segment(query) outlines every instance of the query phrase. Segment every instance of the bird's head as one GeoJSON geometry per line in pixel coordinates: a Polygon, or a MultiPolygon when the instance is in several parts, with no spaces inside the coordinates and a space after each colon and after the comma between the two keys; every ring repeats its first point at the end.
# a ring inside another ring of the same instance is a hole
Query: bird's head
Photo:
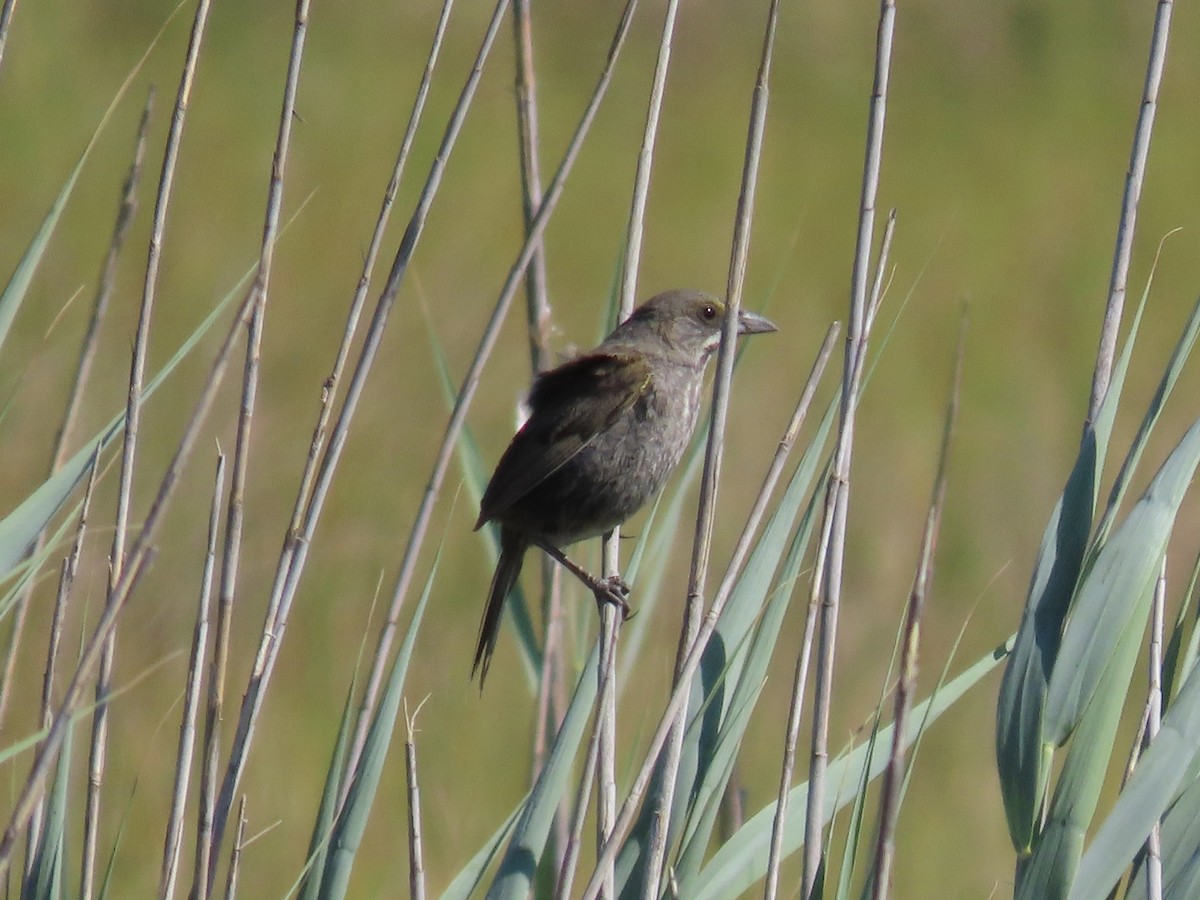
{"type": "MultiPolygon", "coordinates": [[[[639,307],[621,324],[608,341],[652,353],[664,353],[701,366],[718,347],[726,310],[725,303],[714,295],[694,290],[672,290],[655,296],[639,307]]],[[[776,326],[764,317],[741,309],[738,318],[738,334],[745,335],[777,331],[776,326]]]]}

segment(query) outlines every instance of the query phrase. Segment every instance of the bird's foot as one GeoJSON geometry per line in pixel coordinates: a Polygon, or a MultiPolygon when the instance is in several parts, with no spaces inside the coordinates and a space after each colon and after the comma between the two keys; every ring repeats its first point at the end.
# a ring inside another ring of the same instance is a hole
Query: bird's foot
{"type": "Polygon", "coordinates": [[[598,603],[608,603],[616,606],[621,610],[622,621],[627,621],[635,614],[626,600],[632,588],[618,575],[612,575],[597,580],[593,588],[594,593],[598,603]]]}

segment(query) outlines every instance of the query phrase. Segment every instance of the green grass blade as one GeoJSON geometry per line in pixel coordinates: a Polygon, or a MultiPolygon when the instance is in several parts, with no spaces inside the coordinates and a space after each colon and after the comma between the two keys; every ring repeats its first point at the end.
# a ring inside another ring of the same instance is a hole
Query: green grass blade
{"type": "MultiPolygon", "coordinates": [[[[92,437],[66,462],[0,522],[0,579],[6,578],[21,561],[28,548],[50,521],[61,509],[74,489],[85,477],[98,447],[104,446],[123,425],[125,413],[121,411],[92,437]]],[[[252,267],[234,287],[215,306],[144,388],[144,397],[148,399],[208,332],[232,301],[243,293],[254,272],[252,267]]]]}
{"type": "Polygon", "coordinates": [[[311,836],[307,860],[298,882],[286,893],[289,897],[298,890],[298,900],[317,900],[327,857],[329,841],[332,835],[337,803],[342,787],[345,761],[352,725],[356,679],[352,679],[346,698],[311,836]]]}
{"type": "Polygon", "coordinates": [[[34,236],[23,254],[4,289],[0,294],[0,347],[2,347],[48,245],[51,237],[104,122],[102,122],[87,145],[34,236]]]}
{"type": "Polygon", "coordinates": [[[54,780],[47,798],[47,814],[39,838],[37,854],[22,896],[31,900],[55,900],[62,896],[64,888],[65,827],[67,822],[71,747],[73,729],[68,729],[58,757],[54,780]]]}
{"type": "MultiPolygon", "coordinates": [[[[508,612],[505,617],[512,625],[517,637],[521,658],[531,692],[536,693],[542,666],[542,652],[530,612],[528,601],[519,582],[504,605],[508,612]]],[[[473,508],[478,510],[488,478],[488,472],[478,445],[469,427],[464,422],[456,446],[456,453],[463,470],[465,483],[473,508]]],[[[452,409],[456,401],[457,392],[443,346],[428,315],[428,310],[423,307],[429,342],[447,408],[452,409]]],[[[494,526],[490,525],[479,531],[487,546],[489,559],[494,566],[499,554],[498,532],[494,526]]]]}
{"type": "Polygon", "coordinates": [[[737,668],[730,667],[730,695],[716,743],[712,749],[705,776],[690,797],[688,819],[675,869],[681,884],[698,876],[740,744],[766,679],[770,661],[804,561],[804,555],[819,516],[820,492],[810,493],[836,407],[831,405],[816,436],[807,449],[747,564],[744,584],[741,579],[726,609],[735,612],[734,619],[753,613],[747,623],[756,622],[752,635],[735,637],[748,646],[733,655],[737,668]],[[810,497],[800,517],[800,523],[791,541],[771,597],[759,619],[763,595],[758,594],[763,578],[770,579],[805,496],[810,497]]]}
{"type": "Polygon", "coordinates": [[[1070,900],[1084,900],[1106,894],[1117,882],[1140,850],[1154,825],[1187,785],[1186,777],[1195,775],[1195,763],[1200,752],[1200,677],[1193,671],[1164,717],[1159,732],[1141,757],[1133,774],[1105,821],[1098,830],[1081,862],[1069,896],[1070,900]]]}
{"type": "Polygon", "coordinates": [[[1144,295],[1093,427],[1084,431],[1080,451],[1043,535],[1013,652],[1003,674],[997,708],[996,757],[1003,801],[1012,844],[1021,853],[1032,847],[1035,826],[1049,782],[1050,762],[1043,749],[1042,722],[1047,687],[1057,654],[1061,629],[1082,568],[1098,497],[1099,481],[1114,420],[1146,299],[1144,295]]]}
{"type": "Polygon", "coordinates": [[[26,294],[59,220],[87,160],[116,109],[170,22],[184,5],[181,1],[169,14],[158,32],[150,42],[140,60],[134,65],[117,91],[40,226],[24,252],[0,296],[0,348],[2,346],[26,294]]]}
{"type": "Polygon", "coordinates": [[[528,794],[521,804],[511,812],[505,821],[457,875],[442,895],[440,900],[468,900],[482,884],[487,871],[511,834],[529,798],[528,794]]]}
{"type": "Polygon", "coordinates": [[[573,760],[587,725],[589,714],[595,700],[599,646],[597,641],[583,670],[547,758],[530,794],[522,807],[510,841],[487,895],[489,900],[523,900],[531,895],[537,870],[558,805],[571,780],[573,760]]]}
{"type": "MultiPolygon", "coordinates": [[[[776,803],[772,802],[750,819],[717,852],[703,869],[695,885],[681,886],[681,895],[694,900],[714,900],[740,897],[764,876],[768,859],[771,832],[776,803]]],[[[823,821],[828,822],[836,812],[851,802],[858,791],[858,786],[851,773],[866,767],[875,779],[887,765],[893,727],[889,725],[881,731],[872,751],[864,744],[830,763],[827,773],[829,785],[848,785],[844,790],[833,790],[824,800],[823,821]]],[[[909,744],[930,724],[938,718],[1007,657],[1008,644],[983,657],[947,683],[944,688],[914,707],[904,731],[905,744],[909,744]]],[[[788,817],[783,842],[784,855],[788,855],[803,845],[804,823],[802,816],[788,817]]],[[[789,795],[789,806],[803,809],[809,785],[805,782],[792,789],[789,795]]]]}
{"type": "Polygon", "coordinates": [[[1102,550],[1082,581],[1059,651],[1058,662],[1051,678],[1046,701],[1044,731],[1046,743],[1061,744],[1070,734],[1094,696],[1102,676],[1112,662],[1117,646],[1129,631],[1143,632],[1151,590],[1180,506],[1200,458],[1200,420],[1191,427],[1161,469],[1145,493],[1102,550]]]}
{"type": "MultiPolygon", "coordinates": [[[[1167,900],[1188,900],[1200,895],[1200,783],[1193,770],[1191,779],[1179,799],[1172,804],[1162,821],[1161,836],[1163,897],[1167,900]]],[[[1126,892],[1126,897],[1149,897],[1146,884],[1147,876],[1143,855],[1126,892]]]]}
{"type": "Polygon", "coordinates": [[[1100,684],[1105,694],[1087,708],[1068,751],[1051,802],[1045,826],[1034,848],[1031,859],[1021,873],[1015,896],[1019,900],[1058,900],[1066,895],[1078,866],[1088,825],[1095,810],[1107,770],[1128,684],[1140,647],[1141,631],[1130,628],[1115,649],[1112,664],[1105,671],[1100,684]]]}
{"type": "Polygon", "coordinates": [[[381,776],[401,702],[407,672],[419,630],[440,562],[441,550],[440,545],[403,641],[398,651],[381,698],[367,734],[357,769],[350,775],[351,783],[344,806],[335,825],[331,836],[319,894],[320,900],[341,900],[346,897],[353,863],[364,833],[381,776]]]}

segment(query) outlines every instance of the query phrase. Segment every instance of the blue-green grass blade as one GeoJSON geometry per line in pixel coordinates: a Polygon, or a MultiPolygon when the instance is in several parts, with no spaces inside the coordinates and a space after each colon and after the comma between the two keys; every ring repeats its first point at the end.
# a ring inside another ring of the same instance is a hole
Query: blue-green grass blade
{"type": "MultiPolygon", "coordinates": [[[[1163,893],[1164,900],[1189,900],[1200,895],[1200,782],[1193,767],[1181,796],[1170,806],[1163,819],[1160,835],[1163,893]]],[[[1125,896],[1129,898],[1149,897],[1146,882],[1145,857],[1143,853],[1130,881],[1125,896]]]]}
{"type": "MultiPolygon", "coordinates": [[[[1129,631],[1143,632],[1149,607],[1150,589],[1156,579],[1179,508],[1200,459],[1200,421],[1195,422],[1161,468],[1147,490],[1103,548],[1081,582],[1060,647],[1057,664],[1048,686],[1044,726],[1044,741],[1059,746],[1068,737],[1095,696],[1103,674],[1112,663],[1117,646],[1129,631]]],[[[1122,700],[1124,689],[1119,698],[1104,698],[1110,702],[1122,700]]]]}
{"type": "MultiPolygon", "coordinates": [[[[123,427],[125,415],[124,410],[115,416],[89,440],[51,476],[29,495],[0,522],[0,580],[6,579],[21,562],[23,556],[49,522],[61,509],[74,489],[86,476],[93,457],[123,427]]],[[[146,385],[143,394],[148,400],[165,380],[192,351],[234,299],[242,295],[254,272],[252,266],[238,282],[217,304],[146,385]]]]}
{"type": "Polygon", "coordinates": [[[345,803],[331,833],[319,895],[320,900],[341,900],[346,897],[353,863],[364,833],[380,780],[402,698],[407,672],[419,630],[440,562],[442,548],[440,544],[403,641],[398,651],[382,695],[364,742],[362,754],[355,772],[346,774],[351,780],[345,803]]]}
{"type": "Polygon", "coordinates": [[[328,846],[333,830],[338,799],[342,789],[346,756],[350,736],[354,705],[353,701],[357,679],[352,679],[346,698],[310,840],[307,859],[297,882],[284,896],[290,897],[295,892],[300,900],[318,900],[328,852],[328,846]]]}
{"type": "MultiPolygon", "coordinates": [[[[711,900],[740,897],[765,875],[772,827],[776,805],[773,801],[752,817],[715,854],[703,869],[690,896],[694,900],[711,900]]],[[[881,729],[873,750],[864,744],[830,763],[827,774],[829,785],[847,785],[844,789],[833,790],[825,799],[821,821],[828,822],[836,812],[851,802],[857,792],[857,780],[848,774],[866,768],[877,778],[887,765],[893,725],[881,729]]],[[[1007,643],[985,656],[945,684],[943,688],[915,707],[904,730],[904,741],[907,745],[1006,658],[1009,650],[1007,643]]],[[[803,816],[788,817],[784,835],[783,850],[785,857],[802,846],[804,833],[803,816]]],[[[802,808],[806,801],[808,786],[807,781],[789,791],[789,807],[802,808]]]]}
{"type": "Polygon", "coordinates": [[[27,247],[0,295],[0,347],[2,347],[50,241],[85,164],[115,110],[127,93],[134,80],[170,22],[183,6],[182,0],[169,14],[158,32],[150,42],[140,60],[134,65],[117,91],[38,229],[27,247]]]}
{"type": "Polygon", "coordinates": [[[599,646],[596,642],[583,670],[547,758],[530,794],[522,807],[511,837],[487,896],[488,900],[522,900],[530,896],[556,810],[571,780],[572,764],[587,725],[589,714],[595,700],[599,646]]]}
{"type": "Polygon", "coordinates": [[[529,799],[529,794],[525,799],[513,810],[504,822],[456,876],[441,897],[441,900],[468,900],[483,884],[486,873],[510,836],[529,799]]]}
{"type": "Polygon", "coordinates": [[[836,407],[831,405],[818,431],[796,469],[777,508],[747,563],[745,587],[740,579],[726,609],[739,613],[733,617],[754,623],[753,633],[731,631],[729,638],[747,646],[732,655],[738,666],[727,671],[729,700],[706,773],[690,799],[687,822],[675,868],[680,884],[690,883],[698,873],[708,847],[720,805],[740,745],[767,676],[768,667],[804,561],[804,556],[820,513],[820,492],[811,491],[836,407]],[[772,577],[781,551],[806,495],[808,499],[765,608],[760,610],[763,596],[758,593],[763,579],[772,577]],[[745,612],[754,600],[753,619],[746,619],[745,612]]]}
{"type": "Polygon", "coordinates": [[[1103,547],[1081,582],[1048,687],[1043,727],[1047,754],[1075,733],[1049,808],[1048,818],[1018,885],[1017,897],[1044,900],[1066,896],[1082,854],[1086,832],[1096,808],[1146,622],[1152,591],[1178,509],[1200,459],[1200,420],[1193,425],[1153,479],[1148,489],[1103,547]]]}
{"type": "MultiPolygon", "coordinates": [[[[527,684],[531,691],[536,694],[542,663],[542,652],[536,634],[525,593],[518,582],[505,604],[508,614],[507,618],[516,633],[527,684]]],[[[461,466],[468,495],[472,501],[471,508],[478,510],[488,478],[487,469],[478,445],[469,426],[463,424],[455,448],[461,466]]],[[[432,322],[424,309],[429,343],[448,409],[453,409],[458,394],[442,344],[435,331],[432,322]]],[[[488,557],[494,566],[499,554],[498,532],[493,524],[479,530],[488,550],[488,557]]],[[[485,599],[481,592],[480,601],[485,599]]]]}
{"type": "Polygon", "coordinates": [[[1187,321],[1158,386],[1149,404],[1123,464],[1114,481],[1103,517],[1097,528],[1097,534],[1091,556],[1096,554],[1111,529],[1120,508],[1137,465],[1192,350],[1200,330],[1200,299],[1198,299],[1187,321]]]}
{"type": "Polygon", "coordinates": [[[1188,620],[1192,618],[1191,611],[1200,577],[1200,554],[1198,554],[1193,565],[1188,584],[1164,648],[1161,677],[1162,681],[1162,694],[1164,706],[1172,702],[1184,678],[1184,673],[1190,672],[1195,665],[1197,642],[1200,636],[1193,624],[1189,638],[1188,620]]]}
{"type": "Polygon", "coordinates": [[[38,841],[38,851],[22,896],[37,900],[58,900],[64,893],[65,831],[69,806],[69,782],[72,739],[72,729],[68,729],[58,757],[54,778],[46,802],[46,816],[38,841]]]}
{"type": "Polygon", "coordinates": [[[1095,811],[1110,759],[1115,731],[1119,723],[1124,700],[1140,646],[1141,631],[1129,628],[1115,649],[1112,664],[1104,672],[1100,686],[1106,692],[1086,709],[1069,748],[1051,800],[1046,821],[1027,864],[1021,871],[1015,894],[1016,900],[1057,900],[1066,896],[1078,866],[1088,826],[1095,811]]]}
{"type": "Polygon", "coordinates": [[[1141,757],[1131,778],[1095,835],[1082,859],[1069,895],[1069,900],[1083,900],[1104,895],[1113,887],[1141,849],[1153,826],[1188,785],[1187,778],[1195,775],[1195,763],[1200,752],[1200,677],[1193,671],[1163,718],[1160,730],[1141,757]]]}
{"type": "Polygon", "coordinates": [[[1027,852],[1033,843],[1035,827],[1049,783],[1051,760],[1044,750],[1042,722],[1047,687],[1057,654],[1061,629],[1083,565],[1099,491],[1099,482],[1119,401],[1145,303],[1143,296],[1094,424],[1084,431],[1078,456],[1043,534],[1014,648],[1003,674],[997,708],[996,745],[997,768],[1011,841],[1019,853],[1027,852]]]}

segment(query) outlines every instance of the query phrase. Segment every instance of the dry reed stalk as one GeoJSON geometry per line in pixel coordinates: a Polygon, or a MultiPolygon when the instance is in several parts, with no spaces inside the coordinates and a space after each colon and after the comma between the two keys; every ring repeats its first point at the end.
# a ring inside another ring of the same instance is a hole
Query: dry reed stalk
{"type": "MultiPolygon", "coordinates": [[[[122,190],[109,247],[102,267],[89,321],[81,345],[71,389],[54,444],[48,474],[56,472],[65,458],[69,439],[90,374],[96,350],[99,325],[105,314],[115,281],[117,262],[136,211],[136,194],[142,171],[148,126],[155,92],[151,87],[137,129],[133,159],[122,190]]],[[[8,644],[3,671],[0,675],[0,723],[4,718],[10,697],[16,654],[24,628],[28,606],[34,585],[32,578],[14,600],[14,621],[8,637],[8,644]]],[[[44,532],[37,537],[26,557],[33,557],[44,547],[44,532]]]]}
{"type": "Polygon", "coordinates": [[[409,884],[411,900],[422,900],[426,897],[421,827],[420,793],[418,784],[415,742],[415,720],[425,702],[424,699],[409,716],[405,702],[406,740],[405,745],[406,786],[408,801],[409,884]]]}
{"type": "Polygon", "coordinates": [[[818,617],[818,645],[809,782],[805,826],[805,847],[801,897],[813,897],[822,860],[822,814],[828,758],[828,734],[837,628],[840,606],[856,411],[870,323],[867,285],[879,181],[895,18],[895,0],[882,0],[876,46],[874,79],[867,130],[867,141],[853,271],[842,389],[841,412],[833,471],[829,483],[829,542],[821,586],[822,601],[818,617]]]}
{"type": "Polygon", "coordinates": [[[950,447],[958,416],[961,388],[966,324],[964,319],[960,333],[950,397],[936,471],[934,488],[922,536],[918,567],[906,609],[903,631],[899,681],[896,688],[890,752],[881,787],[880,820],[871,885],[872,900],[884,900],[889,896],[895,851],[895,835],[902,792],[906,775],[906,749],[904,738],[916,688],[916,678],[921,624],[933,574],[935,554],[945,500],[950,447]]]}
{"type": "MultiPolygon", "coordinates": [[[[832,527],[831,496],[827,491],[820,538],[817,549],[802,639],[795,666],[777,798],[769,853],[764,897],[773,900],[778,890],[779,869],[782,863],[782,844],[792,782],[803,707],[812,655],[824,568],[827,560],[832,527]]],[[[884,277],[895,229],[896,219],[894,209],[889,216],[881,246],[879,262],[866,317],[867,328],[871,327],[882,301],[884,277]]]]}
{"type": "MultiPolygon", "coordinates": [[[[296,98],[307,33],[309,0],[297,0],[275,148],[269,175],[259,262],[250,293],[252,308],[249,324],[240,403],[222,552],[218,607],[221,613],[222,639],[216,642],[218,656],[212,669],[218,706],[223,703],[227,657],[229,620],[236,591],[244,523],[245,488],[248,476],[250,443],[258,390],[262,340],[270,276],[279,230],[279,221],[296,98]]],[[[212,840],[208,860],[210,884],[216,867],[228,812],[218,801],[213,813],[212,840]]],[[[206,721],[207,758],[220,743],[220,716],[207,716],[206,721]]]]}
{"type": "Polygon", "coordinates": [[[208,636],[213,579],[220,522],[221,500],[224,489],[226,457],[218,448],[213,494],[209,513],[206,552],[202,569],[195,624],[188,665],[171,803],[165,829],[163,858],[159,886],[159,898],[169,900],[173,897],[182,846],[183,823],[195,745],[196,729],[208,636]]]}
{"type": "MultiPolygon", "coordinates": [[[[752,96],[741,186],[738,198],[726,292],[726,308],[713,388],[712,413],[702,475],[683,623],[678,644],[674,676],[675,684],[683,682],[684,661],[695,642],[704,612],[704,602],[712,539],[737,336],[739,314],[746,269],[769,94],[769,86],[779,7],[778,0],[772,0],[768,13],[758,71],[752,96]]],[[[646,890],[658,890],[669,842],[670,816],[686,725],[686,714],[681,710],[668,742],[647,851],[646,890]]]]}
{"type": "Polygon", "coordinates": [[[1139,206],[1165,61],[1174,0],[1158,0],[1147,69],[1126,179],[1110,278],[1109,295],[1103,320],[1085,427],[1090,428],[1106,393],[1111,375],[1127,286],[1128,274],[1139,206]]]}
{"type": "MultiPolygon", "coordinates": [[[[730,588],[723,587],[716,593],[711,607],[702,620],[698,634],[683,664],[681,676],[674,687],[646,751],[641,766],[635,774],[614,823],[611,836],[599,853],[597,867],[610,864],[620,849],[622,841],[629,830],[673,726],[676,716],[680,715],[688,700],[690,684],[731,592],[730,588]]],[[[798,408],[806,408],[832,349],[832,342],[836,335],[836,324],[827,337],[803,392],[798,408]]],[[[587,900],[597,897],[599,885],[597,877],[593,876],[582,895],[587,900]]],[[[795,436],[790,427],[781,442],[777,454],[786,454],[795,436]]]]}
{"type": "MultiPolygon", "coordinates": [[[[157,292],[162,246],[174,183],[179,150],[200,52],[207,24],[210,0],[198,0],[165,147],[150,236],[142,297],[134,343],[116,505],[116,521],[111,552],[107,604],[111,606],[126,563],[126,544],[141,418],[146,359],[149,351],[150,326],[157,292]]],[[[101,789],[106,765],[108,720],[107,696],[111,688],[111,675],[114,662],[116,630],[114,626],[107,635],[100,660],[95,689],[96,705],[93,715],[89,758],[80,882],[80,898],[92,900],[94,886],[101,789]]]]}

